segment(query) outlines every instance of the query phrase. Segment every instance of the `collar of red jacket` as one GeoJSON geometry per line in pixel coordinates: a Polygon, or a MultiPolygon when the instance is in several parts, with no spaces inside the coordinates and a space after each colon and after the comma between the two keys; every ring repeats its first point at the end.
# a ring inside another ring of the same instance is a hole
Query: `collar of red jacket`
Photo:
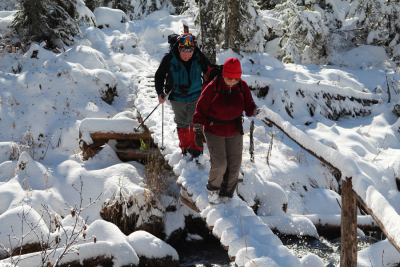
{"type": "Polygon", "coordinates": [[[242,80],[238,81],[240,82],[236,84],[230,88],[227,86],[223,78],[223,76],[221,76],[220,81],[221,86],[221,90],[239,90],[238,85],[242,80]]]}

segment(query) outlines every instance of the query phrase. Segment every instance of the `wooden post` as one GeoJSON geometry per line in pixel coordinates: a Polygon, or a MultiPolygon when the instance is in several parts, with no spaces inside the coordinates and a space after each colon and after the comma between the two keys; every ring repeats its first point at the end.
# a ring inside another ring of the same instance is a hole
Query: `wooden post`
{"type": "Polygon", "coordinates": [[[352,186],[352,178],[345,177],[347,178],[342,180],[342,200],[341,233],[341,242],[340,263],[340,267],[357,267],[357,213],[356,198],[353,193],[352,186]]]}
{"type": "Polygon", "coordinates": [[[251,162],[255,163],[254,162],[254,142],[253,138],[254,126],[254,120],[252,120],[250,124],[250,148],[249,146],[250,158],[251,162]]]}
{"type": "Polygon", "coordinates": [[[184,33],[189,33],[189,27],[187,25],[183,25],[184,29],[184,33]]]}

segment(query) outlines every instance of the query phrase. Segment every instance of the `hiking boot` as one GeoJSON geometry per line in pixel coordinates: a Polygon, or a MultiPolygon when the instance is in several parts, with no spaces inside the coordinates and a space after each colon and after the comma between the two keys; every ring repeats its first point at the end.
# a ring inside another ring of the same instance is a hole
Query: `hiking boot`
{"type": "Polygon", "coordinates": [[[226,204],[224,205],[227,205],[231,202],[232,198],[226,196],[222,197],[221,196],[219,197],[220,203],[226,204]]]}
{"type": "Polygon", "coordinates": [[[192,156],[192,159],[197,158],[204,153],[203,152],[202,150],[191,149],[191,152],[190,152],[192,156]]]}
{"type": "Polygon", "coordinates": [[[219,190],[215,190],[217,191],[209,191],[209,197],[208,195],[209,204],[211,205],[215,205],[220,204],[219,194],[219,190]]]}
{"type": "Polygon", "coordinates": [[[185,156],[187,155],[188,149],[182,149],[182,155],[185,156]]]}

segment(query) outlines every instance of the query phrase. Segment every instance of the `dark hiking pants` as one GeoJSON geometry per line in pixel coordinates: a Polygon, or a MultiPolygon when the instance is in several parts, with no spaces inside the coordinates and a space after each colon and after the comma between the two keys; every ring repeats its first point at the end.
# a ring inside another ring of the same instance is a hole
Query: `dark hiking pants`
{"type": "Polygon", "coordinates": [[[228,197],[232,197],[236,188],[240,169],[242,160],[243,136],[239,133],[230,137],[222,137],[206,132],[205,133],[206,140],[210,155],[211,168],[208,181],[206,188],[210,191],[220,190],[220,195],[224,195],[228,197]]]}

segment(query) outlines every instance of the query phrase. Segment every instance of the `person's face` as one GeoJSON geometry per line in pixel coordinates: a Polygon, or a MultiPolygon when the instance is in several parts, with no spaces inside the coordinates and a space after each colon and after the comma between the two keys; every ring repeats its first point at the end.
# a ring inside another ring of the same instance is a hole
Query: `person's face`
{"type": "Polygon", "coordinates": [[[232,87],[240,81],[240,79],[229,78],[224,76],[223,77],[223,78],[227,86],[230,88],[232,87]]]}
{"type": "Polygon", "coordinates": [[[186,62],[187,61],[189,61],[193,55],[194,51],[194,48],[180,48],[179,51],[181,59],[186,62]]]}

